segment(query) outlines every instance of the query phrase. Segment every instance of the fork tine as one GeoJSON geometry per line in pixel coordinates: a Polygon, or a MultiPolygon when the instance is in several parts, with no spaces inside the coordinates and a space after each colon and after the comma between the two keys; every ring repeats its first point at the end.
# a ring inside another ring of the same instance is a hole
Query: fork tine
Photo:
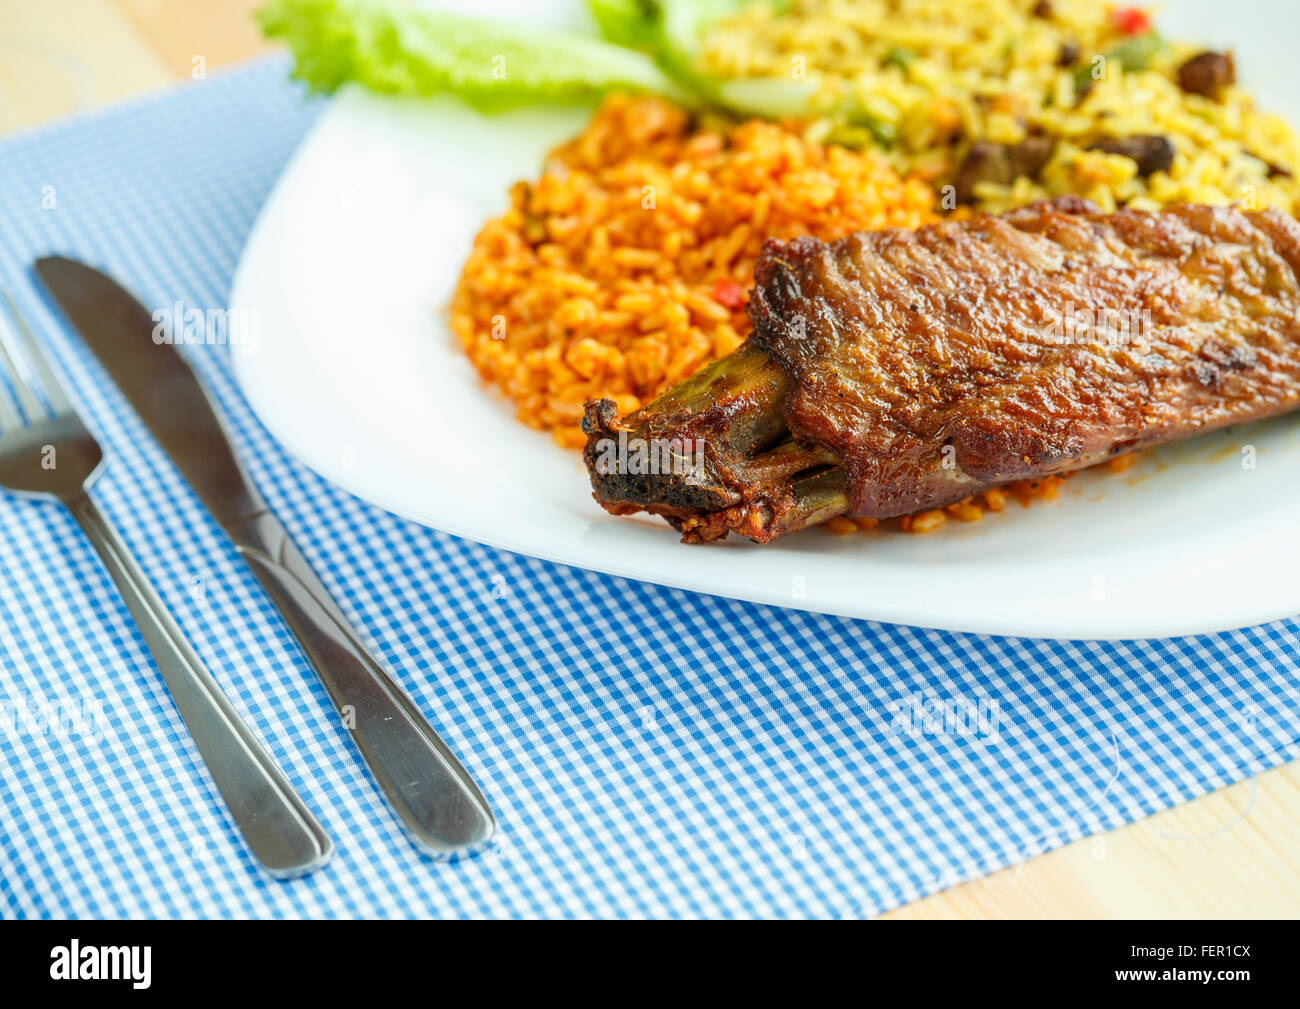
{"type": "MultiPolygon", "coordinates": [[[[9,328],[6,322],[0,317],[0,371],[8,380],[19,407],[30,424],[45,417],[45,411],[29,387],[26,369],[19,364],[20,359],[9,328]]],[[[22,426],[17,416],[11,414],[6,420],[6,427],[22,426]]],[[[5,398],[0,394],[0,401],[5,398]]]]}
{"type": "Polygon", "coordinates": [[[27,352],[25,356],[34,369],[44,391],[45,397],[54,413],[59,414],[67,413],[72,409],[71,404],[64,391],[62,383],[57,379],[47,356],[44,352],[11,294],[6,288],[0,288],[0,292],[16,325],[27,352]]]}

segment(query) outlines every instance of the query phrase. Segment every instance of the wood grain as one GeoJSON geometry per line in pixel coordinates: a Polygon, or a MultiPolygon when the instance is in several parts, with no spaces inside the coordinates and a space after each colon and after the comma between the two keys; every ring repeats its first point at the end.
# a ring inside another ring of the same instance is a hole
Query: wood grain
{"type": "Polygon", "coordinates": [[[164,84],[175,78],[158,52],[110,0],[60,0],[56,3],[33,3],[28,0],[0,0],[0,131],[10,130],[117,100],[164,84]]]}
{"type": "Polygon", "coordinates": [[[199,68],[227,65],[268,50],[254,21],[254,11],[264,4],[261,0],[111,0],[141,38],[147,41],[158,57],[176,77],[193,76],[199,68]]]}
{"type": "MultiPolygon", "coordinates": [[[[1293,917],[1300,913],[1300,879],[1294,840],[1300,836],[1300,765],[1291,764],[1129,826],[1078,842],[983,879],[960,885],[887,914],[886,918],[1168,918],[1293,917]]],[[[255,55],[266,48],[250,19],[257,0],[59,0],[58,4],[0,0],[0,133],[122,98],[255,55]]]]}

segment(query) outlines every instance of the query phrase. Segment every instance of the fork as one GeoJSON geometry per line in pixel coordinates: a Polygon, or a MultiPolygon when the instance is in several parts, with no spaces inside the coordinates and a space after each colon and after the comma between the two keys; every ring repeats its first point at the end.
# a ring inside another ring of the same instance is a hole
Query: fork
{"type": "Polygon", "coordinates": [[[334,850],[331,840],[221,690],[198,657],[118,535],[87,492],[105,465],[102,449],[78,415],[8,290],[1,293],[16,326],[9,327],[0,312],[0,488],[21,496],[61,503],[70,511],[99,554],[133,616],[214,783],[253,855],[274,876],[285,878],[309,872],[327,862],[334,850]],[[4,394],[4,380],[13,392],[13,402],[4,394]]]}

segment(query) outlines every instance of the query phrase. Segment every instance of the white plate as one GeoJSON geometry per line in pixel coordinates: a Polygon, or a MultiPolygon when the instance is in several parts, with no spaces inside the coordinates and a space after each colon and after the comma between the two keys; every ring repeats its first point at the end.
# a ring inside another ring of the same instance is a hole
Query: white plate
{"type": "MultiPolygon", "coordinates": [[[[536,174],[544,151],[583,126],[583,111],[532,109],[488,120],[450,101],[409,102],[348,91],[333,101],[289,165],[249,239],[234,285],[232,305],[260,313],[261,339],[257,348],[234,348],[237,378],[264,424],[307,465],[356,495],[417,522],[508,550],[618,575],[746,600],[922,626],[1034,636],[1086,638],[1150,637],[1221,630],[1300,613],[1300,420],[1286,419],[1165,448],[1122,475],[1084,474],[1067,483],[1057,504],[1040,503],[926,537],[890,533],[839,537],[815,530],[763,548],[741,541],[706,547],[683,547],[665,523],[611,518],[594,505],[580,460],[515,422],[508,404],[481,385],[447,329],[444,311],[461,264],[480,222],[504,208],[510,183],[536,174]],[[1244,445],[1253,446],[1256,469],[1241,464],[1244,445]]],[[[1161,21],[1176,36],[1230,42],[1266,106],[1283,110],[1300,83],[1289,50],[1300,20],[1289,3],[1239,5],[1225,24],[1218,3],[1182,3],[1161,21]]]]}

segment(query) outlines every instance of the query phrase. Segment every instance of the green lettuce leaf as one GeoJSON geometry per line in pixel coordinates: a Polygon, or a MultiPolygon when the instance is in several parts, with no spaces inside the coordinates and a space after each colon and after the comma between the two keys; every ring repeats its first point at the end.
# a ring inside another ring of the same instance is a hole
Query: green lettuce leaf
{"type": "Polygon", "coordinates": [[[588,0],[587,7],[604,39],[616,45],[651,52],[655,45],[658,15],[655,5],[647,0],[588,0]]]}
{"type": "MultiPolygon", "coordinates": [[[[748,78],[728,80],[709,74],[700,67],[700,47],[708,32],[720,22],[742,11],[756,0],[587,0],[587,5],[602,34],[609,42],[646,51],[682,89],[703,101],[740,114],[775,118],[812,116],[817,113],[817,88],[806,81],[783,78],[748,78]]],[[[777,11],[785,9],[785,0],[767,0],[777,11]]]]}
{"type": "Polygon", "coordinates": [[[648,55],[592,37],[501,22],[387,0],[273,0],[257,14],[265,35],[285,41],[296,62],[295,76],[322,93],[353,81],[381,93],[433,96],[446,93],[457,95],[478,109],[491,112],[527,104],[587,102],[611,90],[651,92],[682,101],[682,91],[648,55]]]}
{"type": "Polygon", "coordinates": [[[661,67],[680,84],[694,93],[710,94],[716,82],[699,69],[698,60],[700,45],[707,31],[718,22],[740,11],[755,0],[588,0],[587,5],[603,36],[612,43],[641,50],[651,55],[661,67]]]}

